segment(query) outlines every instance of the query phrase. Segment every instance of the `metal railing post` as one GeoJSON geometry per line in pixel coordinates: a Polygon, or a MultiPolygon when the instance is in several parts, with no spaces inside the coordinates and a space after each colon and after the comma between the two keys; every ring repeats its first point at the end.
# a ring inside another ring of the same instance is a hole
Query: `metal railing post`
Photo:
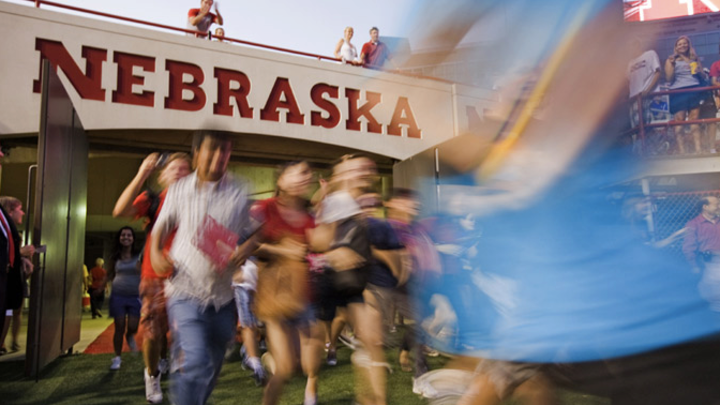
{"type": "Polygon", "coordinates": [[[645,156],[645,143],[644,122],[643,99],[642,91],[637,97],[638,106],[639,122],[639,131],[641,146],[640,152],[641,156],[645,156]]]}

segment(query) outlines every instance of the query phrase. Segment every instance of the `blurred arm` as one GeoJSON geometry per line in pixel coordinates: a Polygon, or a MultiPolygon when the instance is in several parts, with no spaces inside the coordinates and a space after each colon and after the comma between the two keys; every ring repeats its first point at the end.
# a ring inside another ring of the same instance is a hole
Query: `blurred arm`
{"type": "Polygon", "coordinates": [[[158,157],[158,153],[152,153],[144,159],[136,175],[122,193],[115,205],[113,212],[113,217],[135,217],[136,211],[132,203],[141,191],[144,184],[154,170],[158,157]]]}
{"type": "Polygon", "coordinates": [[[694,226],[687,226],[686,230],[682,248],[682,251],[687,261],[693,269],[693,270],[697,270],[697,265],[696,256],[698,241],[697,228],[694,226]]]}
{"type": "Polygon", "coordinates": [[[666,60],[665,65],[665,77],[666,81],[670,83],[674,80],[675,60],[673,57],[670,57],[666,60]]]}
{"type": "Polygon", "coordinates": [[[334,53],[335,58],[340,59],[341,59],[340,51],[344,41],[342,40],[344,39],[340,39],[335,48],[334,53]]]}

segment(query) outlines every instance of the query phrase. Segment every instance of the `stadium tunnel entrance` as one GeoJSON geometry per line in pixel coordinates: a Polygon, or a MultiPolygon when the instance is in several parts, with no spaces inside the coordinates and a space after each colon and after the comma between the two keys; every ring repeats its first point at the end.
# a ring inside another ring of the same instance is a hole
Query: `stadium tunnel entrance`
{"type": "MultiPolygon", "coordinates": [[[[89,145],[87,183],[87,214],[85,264],[92,264],[96,258],[107,256],[112,248],[112,236],[121,226],[130,225],[142,234],[142,222],[113,218],[111,214],[116,200],[135,175],[143,159],[149,154],[155,152],[191,152],[193,131],[161,130],[87,131],[89,145]]],[[[270,197],[274,190],[274,179],[276,167],[284,162],[298,160],[308,160],[318,178],[329,179],[332,162],[343,155],[351,153],[363,153],[376,162],[378,169],[377,192],[385,196],[392,187],[392,167],[397,160],[384,156],[354,149],[302,140],[297,140],[254,134],[235,134],[233,141],[233,151],[229,170],[237,176],[246,180],[250,185],[253,200],[270,197]]],[[[2,146],[6,156],[3,162],[1,184],[3,195],[15,196],[23,202],[23,207],[31,207],[32,201],[27,201],[30,167],[37,164],[37,135],[29,134],[22,137],[2,138],[2,146]]],[[[152,177],[148,187],[158,187],[152,177]]]]}

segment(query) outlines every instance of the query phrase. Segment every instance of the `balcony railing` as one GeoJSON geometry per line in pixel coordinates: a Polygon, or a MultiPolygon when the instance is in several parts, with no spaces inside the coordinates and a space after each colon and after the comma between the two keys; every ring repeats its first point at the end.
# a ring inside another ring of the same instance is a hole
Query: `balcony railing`
{"type": "MultiPolygon", "coordinates": [[[[68,5],[52,1],[38,0],[25,0],[33,3],[39,8],[44,5],[73,11],[126,22],[192,35],[203,38],[211,39],[214,37],[225,41],[289,54],[334,62],[339,63],[343,63],[341,59],[333,57],[264,44],[223,36],[222,37],[216,36],[209,32],[204,32],[166,25],[143,20],[126,17],[68,5]]],[[[403,71],[374,68],[374,70],[387,72],[415,78],[426,79],[447,83],[454,83],[441,78],[431,77],[403,71]]]]}
{"type": "Polygon", "coordinates": [[[685,89],[666,90],[651,93],[645,96],[641,94],[634,97],[630,100],[631,114],[636,115],[637,124],[622,135],[629,136],[636,135],[634,149],[639,154],[645,156],[707,154],[716,153],[715,142],[717,128],[712,125],[720,122],[720,118],[716,118],[717,107],[711,95],[720,89],[720,85],[719,86],[697,87],[685,89]],[[697,107],[701,109],[698,119],[675,120],[669,109],[671,97],[676,94],[699,93],[707,93],[703,103],[697,107]],[[701,149],[696,150],[694,136],[699,133],[701,149]],[[645,120],[648,116],[652,117],[649,123],[645,120]],[[652,100],[649,104],[645,100],[652,100]]]}

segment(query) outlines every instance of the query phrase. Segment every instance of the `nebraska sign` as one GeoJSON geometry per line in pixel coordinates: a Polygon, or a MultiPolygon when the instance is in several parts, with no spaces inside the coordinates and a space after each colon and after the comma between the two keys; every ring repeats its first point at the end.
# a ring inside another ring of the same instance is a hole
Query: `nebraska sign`
{"type": "Polygon", "coordinates": [[[238,133],[269,135],[339,145],[402,159],[433,146],[466,129],[468,120],[482,110],[484,93],[442,82],[380,72],[323,61],[110,23],[39,9],[0,2],[0,51],[7,56],[0,83],[6,96],[0,99],[0,134],[37,133],[40,104],[39,67],[45,59],[58,71],[86,130],[218,129],[238,133]]]}
{"type": "MultiPolygon", "coordinates": [[[[106,91],[102,86],[102,62],[107,61],[108,50],[83,46],[81,53],[85,61],[85,74],[81,71],[78,65],[61,42],[37,38],[36,47],[42,58],[50,60],[52,66],[62,70],[81,99],[101,101],[106,101],[106,91]]],[[[348,115],[345,121],[345,129],[355,131],[361,131],[361,117],[367,121],[367,132],[383,134],[383,126],[388,135],[401,136],[405,126],[408,138],[421,138],[421,133],[407,97],[398,96],[389,124],[383,125],[373,115],[372,109],[382,102],[382,93],[368,91],[364,94],[365,102],[360,105],[361,89],[344,88],[344,95],[346,99],[348,115]]],[[[166,60],[164,66],[169,78],[162,108],[185,111],[201,111],[208,103],[206,93],[203,88],[206,75],[200,66],[186,61],[166,60]],[[183,99],[183,91],[188,91],[191,96],[183,99]]],[[[148,107],[155,107],[154,96],[155,92],[144,88],[144,76],[133,72],[136,67],[145,74],[156,72],[156,57],[115,51],[113,57],[117,70],[117,81],[110,102],[148,107]],[[133,86],[139,86],[139,92],[133,92],[133,86]]],[[[247,119],[254,119],[254,109],[247,100],[252,88],[250,78],[242,71],[215,67],[213,71],[217,97],[212,109],[214,115],[237,116],[247,119]]],[[[289,78],[277,77],[259,114],[261,120],[280,122],[280,110],[286,110],[285,123],[305,125],[305,115],[301,111],[289,78]]],[[[333,100],[339,100],[339,86],[316,82],[305,96],[309,97],[315,109],[310,111],[310,125],[327,128],[336,128],[341,120],[340,110],[333,100]]],[[[34,81],[33,92],[40,93],[40,79],[34,81]]]]}

